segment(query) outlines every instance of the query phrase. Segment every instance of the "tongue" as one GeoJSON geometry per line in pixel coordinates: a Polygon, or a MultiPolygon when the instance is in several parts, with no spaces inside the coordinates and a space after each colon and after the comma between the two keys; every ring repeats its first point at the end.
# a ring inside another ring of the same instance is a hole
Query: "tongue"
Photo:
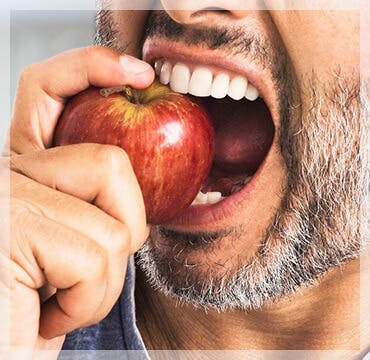
{"type": "Polygon", "coordinates": [[[228,98],[222,101],[209,98],[204,100],[212,118],[215,129],[215,154],[212,172],[204,187],[204,190],[219,191],[225,195],[234,192],[235,187],[241,188],[246,177],[253,174],[257,169],[265,157],[271,145],[274,134],[274,126],[268,109],[262,99],[251,102],[244,100],[238,102],[228,98]]]}
{"type": "Polygon", "coordinates": [[[246,180],[249,179],[248,175],[243,174],[237,175],[231,175],[220,170],[216,168],[213,168],[210,175],[205,183],[200,190],[204,193],[213,192],[221,192],[222,196],[229,196],[234,193],[240,190],[245,184],[246,180]]]}
{"type": "Polygon", "coordinates": [[[254,173],[265,157],[271,145],[274,133],[274,128],[269,111],[261,98],[253,103],[245,101],[237,102],[231,100],[223,101],[222,110],[213,113],[213,106],[210,106],[214,122],[216,132],[215,143],[215,156],[214,163],[219,167],[231,173],[237,174],[244,173],[254,173]]]}

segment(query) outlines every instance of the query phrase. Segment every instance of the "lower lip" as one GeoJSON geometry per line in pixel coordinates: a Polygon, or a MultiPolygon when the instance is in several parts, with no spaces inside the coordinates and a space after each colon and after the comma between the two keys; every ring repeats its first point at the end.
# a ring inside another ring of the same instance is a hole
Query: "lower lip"
{"type": "Polygon", "coordinates": [[[162,225],[176,229],[185,228],[189,230],[189,228],[196,227],[198,231],[202,228],[210,229],[210,227],[215,228],[219,225],[238,214],[243,209],[245,210],[254,197],[255,192],[260,178],[264,176],[268,154],[250,181],[238,192],[224,199],[218,203],[210,205],[192,205],[184,212],[179,216],[171,221],[162,225]]]}
{"type": "MultiPolygon", "coordinates": [[[[271,150],[275,146],[276,136],[273,141],[269,152],[250,181],[238,192],[224,199],[218,203],[211,205],[192,205],[184,212],[179,216],[167,223],[163,224],[166,228],[170,228],[174,230],[197,231],[221,228],[224,224],[233,220],[241,211],[245,211],[250,207],[255,206],[256,194],[260,189],[261,178],[268,175],[268,166],[271,150]]],[[[168,50],[168,44],[160,42],[156,43],[147,42],[143,52],[145,61],[151,61],[156,58],[170,57],[172,52],[178,53],[172,49],[168,50]]],[[[272,104],[269,93],[264,91],[265,87],[260,84],[257,75],[251,70],[247,76],[255,81],[256,86],[262,95],[267,106],[271,109],[272,104]]],[[[275,137],[278,132],[275,121],[275,137]]],[[[189,62],[189,56],[186,57],[189,62]]]]}

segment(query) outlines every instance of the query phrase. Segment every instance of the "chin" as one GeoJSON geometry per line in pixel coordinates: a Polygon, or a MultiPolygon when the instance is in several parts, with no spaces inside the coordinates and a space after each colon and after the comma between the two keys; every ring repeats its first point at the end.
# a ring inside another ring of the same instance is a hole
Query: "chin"
{"type": "MultiPolygon", "coordinates": [[[[211,294],[231,283],[240,269],[251,263],[274,222],[276,211],[280,208],[287,182],[285,163],[279,149],[280,118],[279,109],[279,96],[271,73],[267,72],[258,64],[215,51],[202,51],[156,38],[148,38],[143,45],[143,59],[153,65],[160,81],[174,91],[186,94],[202,104],[210,114],[215,132],[215,155],[210,173],[193,202],[185,211],[171,221],[152,228],[151,236],[138,255],[138,262],[154,283],[166,293],[208,307],[214,302],[218,308],[222,302],[211,294]],[[212,298],[206,300],[205,291],[212,298]]],[[[229,307],[237,306],[228,299],[229,307]]]]}

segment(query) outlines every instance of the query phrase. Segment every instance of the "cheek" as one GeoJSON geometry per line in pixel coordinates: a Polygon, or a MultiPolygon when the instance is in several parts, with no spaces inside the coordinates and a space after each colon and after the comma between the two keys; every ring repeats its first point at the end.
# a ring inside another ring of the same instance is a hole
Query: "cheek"
{"type": "Polygon", "coordinates": [[[144,31],[146,21],[150,11],[140,10],[111,10],[105,15],[106,17],[107,23],[112,22],[114,25],[112,30],[119,31],[115,34],[116,40],[115,46],[120,49],[124,49],[124,52],[136,57],[140,57],[141,55],[140,41],[144,31]]]}
{"type": "Polygon", "coordinates": [[[270,14],[280,34],[292,60],[298,79],[303,75],[309,74],[313,71],[322,79],[333,76],[333,71],[340,68],[342,74],[350,74],[359,69],[360,41],[360,16],[359,11],[310,11],[296,10],[294,11],[271,11],[270,14]]]}

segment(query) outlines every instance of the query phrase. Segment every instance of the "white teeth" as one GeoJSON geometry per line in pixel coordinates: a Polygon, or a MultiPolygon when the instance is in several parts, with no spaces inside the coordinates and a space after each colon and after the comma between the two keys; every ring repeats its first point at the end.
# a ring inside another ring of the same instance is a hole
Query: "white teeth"
{"type": "Polygon", "coordinates": [[[227,94],[229,89],[229,85],[230,79],[228,75],[220,73],[215,78],[212,85],[211,95],[213,98],[220,99],[224,98],[227,94]]]}
{"type": "Polygon", "coordinates": [[[173,69],[172,72],[170,82],[170,86],[173,91],[180,93],[187,94],[188,92],[188,88],[190,77],[190,72],[189,68],[185,65],[181,64],[176,64],[173,69]]]}
{"type": "Polygon", "coordinates": [[[208,205],[215,204],[223,200],[222,194],[219,192],[209,192],[205,194],[200,191],[197,196],[194,200],[192,204],[193,205],[208,205]]]}
{"type": "Polygon", "coordinates": [[[209,204],[213,204],[217,203],[222,200],[222,194],[219,192],[210,192],[208,193],[207,194],[207,199],[209,204]]]}
{"type": "Polygon", "coordinates": [[[242,184],[238,184],[240,185],[234,185],[231,189],[230,194],[234,194],[238,192],[242,189],[244,185],[242,184]]]}
{"type": "Polygon", "coordinates": [[[212,84],[213,76],[211,71],[207,69],[203,68],[199,68],[195,69],[191,77],[189,85],[189,93],[195,96],[202,97],[206,97],[211,95],[212,84]]]}
{"type": "Polygon", "coordinates": [[[171,64],[169,62],[165,62],[162,67],[161,69],[160,76],[160,82],[165,85],[169,84],[171,76],[172,68],[171,64]]]}
{"type": "MultiPolygon", "coordinates": [[[[216,204],[226,198],[224,197],[223,197],[221,192],[213,192],[203,193],[201,190],[193,201],[191,205],[209,205],[216,204]]],[[[249,177],[246,177],[242,184],[236,185],[231,190],[231,194],[233,194],[241,190],[252,178],[252,176],[247,176],[249,177]]]]}
{"type": "Polygon", "coordinates": [[[244,183],[245,186],[248,182],[249,184],[249,182],[252,178],[252,176],[250,176],[246,178],[243,183],[244,183]]]}
{"type": "Polygon", "coordinates": [[[166,85],[170,84],[171,89],[176,92],[185,94],[189,93],[195,96],[202,97],[212,96],[213,98],[220,99],[224,98],[228,95],[235,100],[240,100],[244,97],[251,101],[256,100],[260,95],[258,91],[253,85],[249,83],[246,77],[241,75],[237,75],[231,79],[226,73],[220,73],[214,77],[211,71],[204,67],[196,67],[192,74],[187,64],[176,63],[173,68],[170,62],[161,59],[156,61],[154,65],[155,71],[162,84],[166,85]]]}
{"type": "Polygon", "coordinates": [[[247,89],[248,82],[246,78],[242,76],[235,76],[231,81],[229,87],[228,94],[231,98],[235,100],[239,100],[243,98],[245,96],[247,89]]]}
{"type": "Polygon", "coordinates": [[[192,204],[193,205],[206,204],[207,202],[207,194],[205,194],[200,191],[197,196],[194,200],[192,204]]]}
{"type": "Polygon", "coordinates": [[[248,100],[253,101],[254,101],[259,97],[259,93],[257,89],[251,84],[248,84],[248,85],[245,96],[248,100]]]}
{"type": "Polygon", "coordinates": [[[163,64],[164,61],[162,60],[158,60],[154,62],[156,63],[155,64],[154,67],[156,75],[158,76],[160,75],[163,64]]]}

